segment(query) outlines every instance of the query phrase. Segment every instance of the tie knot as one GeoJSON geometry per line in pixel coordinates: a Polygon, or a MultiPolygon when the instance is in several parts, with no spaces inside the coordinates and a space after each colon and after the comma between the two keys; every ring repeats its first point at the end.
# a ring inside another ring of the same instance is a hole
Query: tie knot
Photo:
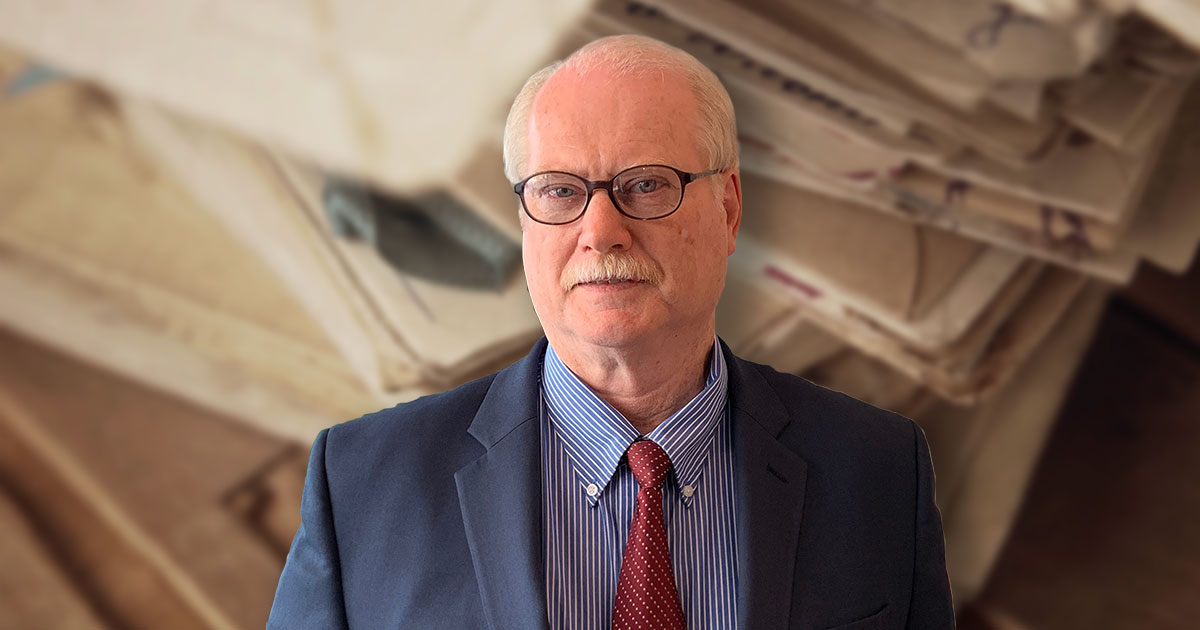
{"type": "Polygon", "coordinates": [[[670,459],[659,445],[649,440],[635,441],[627,450],[627,457],[630,468],[641,489],[660,489],[671,466],[670,459]]]}

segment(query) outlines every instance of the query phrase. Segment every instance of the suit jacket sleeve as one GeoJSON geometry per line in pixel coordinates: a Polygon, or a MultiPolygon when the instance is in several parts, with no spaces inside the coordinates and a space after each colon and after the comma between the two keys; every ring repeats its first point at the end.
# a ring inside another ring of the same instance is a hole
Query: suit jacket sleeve
{"type": "Polygon", "coordinates": [[[292,543],[278,586],[267,624],[267,628],[346,628],[347,624],[342,591],[340,569],[326,470],[326,447],[328,428],[317,436],[312,448],[301,503],[302,523],[292,543]]]}
{"type": "Polygon", "coordinates": [[[940,515],[934,501],[935,480],[928,444],[921,428],[913,423],[915,435],[915,451],[917,478],[916,534],[913,583],[907,626],[912,629],[955,628],[951,594],[945,564],[945,543],[940,515]]]}

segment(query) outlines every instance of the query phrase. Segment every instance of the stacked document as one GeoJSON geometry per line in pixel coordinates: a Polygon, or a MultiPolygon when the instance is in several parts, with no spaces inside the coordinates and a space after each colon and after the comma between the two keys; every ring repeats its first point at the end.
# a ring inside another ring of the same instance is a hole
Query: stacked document
{"type": "MultiPolygon", "coordinates": [[[[222,246],[251,259],[336,364],[375,400],[393,400],[445,388],[501,366],[523,352],[541,332],[514,256],[520,240],[516,202],[502,174],[497,141],[504,111],[524,76],[597,36],[625,32],[644,33],[688,50],[715,70],[729,89],[738,113],[746,212],[718,318],[719,331],[741,353],[796,374],[853,349],[943,399],[973,405],[1002,390],[1086,293],[1129,281],[1143,260],[1177,273],[1189,267],[1200,239],[1200,106],[1197,7],[1187,0],[1028,0],[1006,4],[975,0],[703,0],[605,0],[524,6],[542,17],[533,25],[518,11],[477,11],[471,3],[452,2],[429,16],[387,8],[367,18],[342,1],[300,12],[268,6],[246,9],[216,0],[163,9],[138,0],[124,0],[102,10],[84,3],[12,9],[0,27],[0,39],[56,71],[98,83],[104,91],[64,81],[9,99],[11,107],[69,89],[108,97],[111,122],[106,126],[207,220],[222,246]],[[453,48],[444,55],[423,54],[434,44],[453,48]],[[115,16],[143,15],[136,29],[115,16]]],[[[180,250],[199,246],[166,224],[155,231],[180,250]]],[[[12,182],[25,181],[31,162],[7,164],[12,182]]],[[[159,265],[164,286],[175,286],[170,265],[159,265]]],[[[9,319],[44,324],[30,309],[9,319]]],[[[8,243],[24,239],[15,222],[8,243]]],[[[29,66],[8,61],[13,76],[29,66]]]]}
{"type": "Polygon", "coordinates": [[[557,54],[561,33],[579,21],[590,6],[590,0],[527,0],[491,5],[473,0],[445,0],[435,3],[363,3],[346,0],[330,0],[300,5],[279,1],[246,3],[233,0],[112,0],[108,2],[5,2],[0,23],[0,42],[56,68],[97,81],[116,93],[146,100],[260,143],[282,148],[295,157],[393,190],[408,191],[442,184],[472,160],[481,138],[498,138],[506,109],[526,77],[557,54]]]}
{"type": "Polygon", "coordinates": [[[1090,5],[1055,23],[986,1],[901,0],[810,2],[780,0],[632,1],[605,0],[581,27],[581,38],[616,32],[642,32],[686,49],[716,70],[734,97],[743,145],[743,167],[780,181],[948,231],[1116,283],[1128,282],[1142,258],[1177,273],[1186,269],[1200,240],[1200,216],[1190,201],[1200,189],[1184,173],[1195,172],[1195,121],[1200,119],[1200,96],[1189,96],[1200,62],[1193,51],[1141,18],[1090,5]]]}
{"type": "MultiPolygon", "coordinates": [[[[541,333],[520,272],[510,273],[497,288],[464,288],[444,285],[397,271],[363,243],[334,236],[320,203],[322,175],[220,130],[190,123],[132,99],[123,101],[80,81],[59,79],[0,100],[0,134],[9,139],[0,160],[0,193],[7,201],[0,216],[0,281],[9,297],[0,308],[0,321],[52,345],[235,416],[248,418],[278,432],[307,439],[318,427],[426,392],[439,390],[500,367],[526,351],[541,333]]],[[[517,231],[511,191],[498,175],[468,191],[476,206],[504,204],[511,225],[505,239],[517,231]]]]}
{"type": "Polygon", "coordinates": [[[792,301],[794,310],[810,321],[952,400],[971,404],[1003,385],[1055,324],[1087,282],[1084,276],[993,246],[894,217],[750,173],[744,173],[744,214],[738,250],[731,260],[729,285],[749,281],[765,291],[792,301]]]}
{"type": "Polygon", "coordinates": [[[1200,239],[1200,183],[1189,173],[1200,172],[1200,59],[1177,23],[1164,31],[1158,5],[1091,3],[1045,11],[981,1],[897,0],[822,2],[763,0],[683,2],[679,0],[601,0],[574,33],[577,42],[622,31],[650,35],[689,51],[715,70],[731,93],[738,116],[745,204],[738,252],[732,257],[728,293],[755,294],[761,309],[735,326],[732,305],[718,326],[735,332],[739,350],[799,373],[815,355],[788,347],[817,349],[810,323],[921,387],[957,404],[976,404],[1004,388],[1086,293],[1129,282],[1142,260],[1178,274],[1190,267],[1200,239]]]}
{"type": "MultiPolygon", "coordinates": [[[[541,332],[519,269],[496,288],[463,288],[435,282],[396,270],[364,242],[336,236],[323,207],[322,192],[325,179],[321,172],[220,130],[179,118],[156,108],[129,102],[124,110],[140,141],[198,202],[273,270],[334,342],[369,389],[387,398],[407,389],[441,389],[489,372],[529,349],[541,332]]],[[[476,207],[490,208],[494,217],[504,204],[512,225],[510,232],[518,230],[512,194],[497,168],[494,177],[482,181],[492,184],[472,191],[476,207]]]]}
{"type": "Polygon", "coordinates": [[[97,363],[142,383],[174,392],[186,399],[290,437],[306,439],[331,421],[378,407],[379,401],[353,372],[336,347],[259,256],[249,250],[180,187],[134,139],[116,104],[108,95],[80,82],[59,81],[0,99],[0,135],[6,139],[0,157],[0,290],[0,323],[73,356],[97,363]]]}
{"type": "Polygon", "coordinates": [[[1105,288],[1094,284],[1077,300],[1041,346],[1031,356],[1026,366],[991,401],[972,407],[954,406],[934,395],[919,383],[850,347],[810,364],[802,373],[808,379],[916,419],[926,432],[938,477],[937,496],[946,536],[948,569],[956,600],[969,601],[979,594],[1002,547],[1074,375],[1084,358],[1107,301],[1105,288]]]}

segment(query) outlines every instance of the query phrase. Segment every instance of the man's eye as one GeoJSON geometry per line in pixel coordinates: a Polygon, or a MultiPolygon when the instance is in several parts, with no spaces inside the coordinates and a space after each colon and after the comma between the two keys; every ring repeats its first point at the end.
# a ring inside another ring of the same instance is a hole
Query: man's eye
{"type": "Polygon", "coordinates": [[[646,179],[635,182],[632,187],[633,192],[645,194],[646,193],[651,193],[655,191],[659,188],[659,182],[652,179],[646,179]]]}
{"type": "Polygon", "coordinates": [[[554,187],[549,187],[543,190],[542,196],[562,199],[563,198],[568,198],[574,195],[575,191],[572,187],[566,186],[552,186],[554,187]]]}

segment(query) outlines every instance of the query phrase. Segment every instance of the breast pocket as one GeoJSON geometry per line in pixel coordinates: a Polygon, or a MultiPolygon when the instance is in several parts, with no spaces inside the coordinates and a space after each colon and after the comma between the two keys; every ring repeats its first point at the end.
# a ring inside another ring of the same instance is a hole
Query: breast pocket
{"type": "Polygon", "coordinates": [[[867,616],[848,623],[826,628],[823,630],[867,630],[880,629],[884,628],[885,615],[888,607],[886,603],[884,606],[874,613],[867,616]]]}

